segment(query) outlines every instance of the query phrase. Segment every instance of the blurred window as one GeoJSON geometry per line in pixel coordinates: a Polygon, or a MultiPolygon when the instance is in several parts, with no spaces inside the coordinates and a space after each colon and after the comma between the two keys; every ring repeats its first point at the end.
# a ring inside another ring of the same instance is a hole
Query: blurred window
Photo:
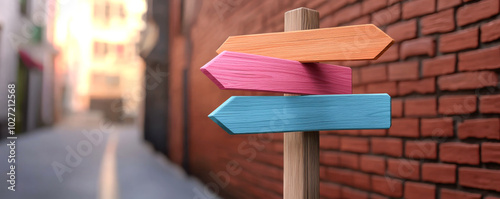
{"type": "Polygon", "coordinates": [[[121,58],[125,57],[124,56],[124,45],[120,44],[118,45],[116,45],[116,49],[117,53],[116,51],[118,57],[121,58]]]}
{"type": "Polygon", "coordinates": [[[94,53],[95,57],[101,57],[105,56],[109,53],[112,48],[112,44],[109,44],[104,42],[94,41],[93,48],[94,53]]]}
{"type": "Polygon", "coordinates": [[[121,4],[119,6],[119,12],[120,18],[124,19],[126,15],[125,11],[124,6],[125,5],[121,4]]]}
{"type": "Polygon", "coordinates": [[[103,43],[103,54],[104,56],[108,54],[109,46],[111,44],[105,43],[103,43]]]}
{"type": "Polygon", "coordinates": [[[118,87],[120,84],[120,78],[118,75],[106,74],[102,73],[98,73],[94,72],[92,75],[92,83],[95,85],[103,86],[107,88],[107,89],[114,88],[118,87]]]}
{"type": "Polygon", "coordinates": [[[99,47],[100,49],[99,42],[95,41],[93,43],[93,54],[97,56],[98,54],[99,56],[99,49],[100,51],[99,47]]]}
{"type": "Polygon", "coordinates": [[[100,10],[100,3],[99,5],[96,1],[94,4],[93,13],[94,18],[97,19],[99,18],[100,10]]]}
{"type": "Polygon", "coordinates": [[[21,14],[25,15],[26,17],[28,14],[29,1],[27,0],[21,0],[19,1],[20,5],[20,10],[21,14]]]}
{"type": "Polygon", "coordinates": [[[109,22],[111,14],[111,7],[110,2],[105,2],[105,14],[104,12],[105,22],[107,23],[109,22]]]}

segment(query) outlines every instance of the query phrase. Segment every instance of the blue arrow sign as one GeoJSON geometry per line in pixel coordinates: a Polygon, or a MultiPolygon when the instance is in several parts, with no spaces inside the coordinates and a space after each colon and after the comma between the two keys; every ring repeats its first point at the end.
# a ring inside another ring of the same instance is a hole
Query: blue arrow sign
{"type": "Polygon", "coordinates": [[[391,125],[391,97],[387,94],[356,94],[352,95],[320,95],[298,96],[233,96],[226,101],[208,116],[227,132],[231,134],[266,133],[281,132],[311,131],[330,130],[359,129],[388,129],[391,125]]]}

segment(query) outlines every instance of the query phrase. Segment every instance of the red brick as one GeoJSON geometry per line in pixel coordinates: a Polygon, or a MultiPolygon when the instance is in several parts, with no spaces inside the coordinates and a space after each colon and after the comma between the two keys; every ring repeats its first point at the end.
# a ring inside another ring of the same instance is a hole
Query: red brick
{"type": "Polygon", "coordinates": [[[341,63],[343,64],[339,64],[343,66],[355,67],[359,67],[368,65],[370,62],[366,60],[354,60],[350,61],[345,61],[341,63]]]}
{"type": "MultiPolygon", "coordinates": [[[[325,16],[333,16],[331,14],[348,4],[355,2],[355,0],[340,0],[336,1],[328,1],[328,3],[324,4],[317,9],[319,13],[321,13],[320,17],[325,16]]],[[[282,16],[280,16],[278,15],[281,20],[282,20],[282,16]]],[[[275,15],[277,14],[272,13],[275,15]]],[[[319,23],[322,24],[324,23],[319,23]]]]}
{"type": "Polygon", "coordinates": [[[440,39],[439,48],[441,52],[446,53],[451,52],[455,52],[461,50],[477,48],[479,43],[478,39],[479,31],[478,27],[473,27],[471,28],[470,28],[451,33],[442,35],[441,34],[440,39]]]}
{"type": "Polygon", "coordinates": [[[405,199],[419,199],[423,198],[428,199],[434,199],[435,197],[435,191],[436,189],[435,185],[421,183],[411,182],[406,182],[405,185],[404,191],[404,195],[405,199]]]}
{"type": "Polygon", "coordinates": [[[391,106],[391,112],[392,117],[402,117],[403,113],[403,100],[401,99],[392,99],[391,106]]]}
{"type": "Polygon", "coordinates": [[[348,185],[352,184],[352,175],[353,171],[348,170],[328,167],[327,169],[326,167],[326,180],[339,183],[348,185]]]}
{"type": "Polygon", "coordinates": [[[388,130],[382,129],[367,129],[363,130],[360,130],[360,135],[369,136],[385,136],[387,131],[388,130]]]}
{"type": "Polygon", "coordinates": [[[398,93],[400,96],[405,95],[412,93],[419,93],[423,94],[430,93],[434,93],[435,91],[435,78],[426,78],[426,79],[410,81],[403,81],[399,83],[398,89],[398,93]]]}
{"type": "Polygon", "coordinates": [[[477,199],[481,199],[481,194],[471,193],[454,190],[446,189],[441,189],[441,199],[477,199]]]}
{"type": "Polygon", "coordinates": [[[422,137],[437,137],[435,138],[444,137],[452,137],[454,136],[453,125],[453,119],[451,118],[436,118],[430,119],[422,118],[421,121],[421,130],[420,132],[422,137]]]}
{"type": "Polygon", "coordinates": [[[387,197],[385,197],[381,195],[373,193],[370,194],[370,199],[390,199],[387,197]]]}
{"type": "Polygon", "coordinates": [[[339,162],[340,166],[353,169],[359,169],[359,155],[355,154],[347,153],[339,153],[339,162]]]}
{"type": "Polygon", "coordinates": [[[450,184],[454,184],[456,181],[456,165],[452,164],[434,163],[424,163],[422,166],[422,180],[437,183],[450,184]]]}
{"type": "Polygon", "coordinates": [[[271,145],[272,146],[268,148],[270,149],[268,150],[279,153],[283,153],[283,143],[277,142],[273,142],[271,145]]]}
{"type": "Polygon", "coordinates": [[[382,8],[386,7],[387,3],[386,1],[374,0],[366,0],[362,2],[362,14],[368,14],[378,10],[382,8]]]}
{"type": "Polygon", "coordinates": [[[321,135],[320,138],[320,148],[323,149],[339,149],[340,145],[339,136],[325,135],[321,135]]]}
{"type": "Polygon", "coordinates": [[[487,118],[485,119],[473,119],[465,120],[463,123],[459,123],[458,128],[458,136],[460,139],[464,139],[473,137],[474,138],[491,139],[495,139],[500,140],[500,118],[487,118]]]}
{"type": "Polygon", "coordinates": [[[270,153],[262,153],[258,155],[257,155],[255,159],[258,161],[280,167],[283,167],[283,156],[282,154],[270,153]]]}
{"type": "Polygon", "coordinates": [[[459,185],[467,187],[490,190],[500,192],[500,178],[500,170],[492,170],[486,169],[476,168],[460,167],[458,176],[459,180],[459,185]]]}
{"type": "Polygon", "coordinates": [[[396,4],[382,10],[376,12],[372,14],[372,23],[377,26],[382,26],[393,23],[397,21],[401,18],[401,8],[400,4],[396,4]]]}
{"type": "Polygon", "coordinates": [[[488,196],[488,197],[483,198],[485,199],[500,199],[500,197],[488,196]]]}
{"type": "Polygon", "coordinates": [[[405,156],[412,159],[436,159],[437,155],[437,143],[434,141],[406,141],[405,148],[405,156]]]}
{"type": "Polygon", "coordinates": [[[326,0],[311,0],[313,1],[308,1],[305,6],[305,7],[310,8],[316,8],[320,6],[326,2],[326,0]]]}
{"type": "Polygon", "coordinates": [[[500,95],[483,95],[479,97],[480,101],[480,105],[479,108],[481,113],[500,113],[500,95]]]}
{"type": "Polygon", "coordinates": [[[419,179],[420,173],[419,162],[414,160],[400,159],[388,159],[387,164],[387,174],[395,177],[408,179],[417,180],[419,179]]]}
{"type": "Polygon", "coordinates": [[[401,0],[388,0],[388,5],[392,5],[398,2],[403,1],[401,0]]]}
{"type": "Polygon", "coordinates": [[[382,154],[396,157],[400,157],[402,156],[403,146],[402,140],[398,138],[380,138],[372,137],[371,140],[371,149],[372,153],[377,154],[382,154]]]}
{"type": "Polygon", "coordinates": [[[367,199],[368,197],[368,193],[366,192],[361,191],[346,187],[342,187],[341,192],[341,198],[346,199],[367,199]]]}
{"type": "Polygon", "coordinates": [[[321,165],[320,163],[319,170],[319,175],[321,180],[325,180],[327,179],[326,176],[326,167],[321,165]]]}
{"type": "Polygon", "coordinates": [[[364,67],[360,69],[361,78],[361,82],[364,83],[369,83],[385,81],[387,80],[387,66],[385,65],[380,65],[376,66],[370,66],[364,67]]]}
{"type": "Polygon", "coordinates": [[[385,170],[386,166],[385,162],[385,158],[376,156],[366,155],[361,155],[360,160],[360,166],[362,171],[369,173],[374,173],[378,174],[383,175],[385,174],[385,170]]]}
{"type": "MultiPolygon", "coordinates": [[[[419,136],[419,120],[416,118],[395,118],[393,119],[392,120],[392,125],[387,133],[391,136],[408,137],[418,138],[419,136]]],[[[406,101],[405,104],[407,103],[406,101]]]]}
{"type": "Polygon", "coordinates": [[[366,93],[366,87],[363,85],[359,86],[353,86],[353,94],[357,94],[366,93]]]}
{"type": "Polygon", "coordinates": [[[500,68],[500,45],[495,47],[487,48],[468,52],[464,52],[459,54],[459,62],[458,67],[459,71],[471,71],[489,69],[495,69],[500,68]]]}
{"type": "Polygon", "coordinates": [[[456,55],[454,54],[448,54],[450,55],[445,55],[437,57],[433,59],[429,59],[423,60],[422,65],[422,74],[424,77],[435,76],[453,73],[455,71],[456,59],[456,55]]]}
{"type": "Polygon", "coordinates": [[[491,86],[497,86],[498,82],[498,76],[495,72],[489,71],[482,71],[478,72],[468,72],[448,75],[439,77],[438,80],[438,85],[441,90],[445,90],[454,91],[464,89],[473,89],[486,87],[491,86]]]}
{"type": "Polygon", "coordinates": [[[353,172],[352,175],[352,182],[350,185],[357,188],[365,190],[370,190],[370,175],[360,172],[353,172]]]}
{"type": "Polygon", "coordinates": [[[435,55],[435,43],[433,38],[429,37],[425,37],[421,38],[405,41],[400,45],[400,56],[402,60],[412,56],[422,55],[426,55],[432,57],[435,55]]]}
{"type": "Polygon", "coordinates": [[[375,60],[371,61],[371,63],[375,64],[379,63],[390,62],[399,60],[399,46],[398,44],[394,44],[386,50],[380,57],[375,60]]]}
{"type": "Polygon", "coordinates": [[[420,16],[427,14],[429,14],[435,12],[436,1],[434,0],[414,0],[412,1],[408,1],[403,4],[403,11],[402,16],[403,14],[403,19],[407,19],[420,16]]]}
{"type": "Polygon", "coordinates": [[[451,96],[443,96],[439,98],[439,107],[438,112],[442,114],[451,115],[463,114],[467,114],[476,112],[477,100],[476,96],[474,95],[463,95],[453,96],[449,95],[451,96]]]}
{"type": "Polygon", "coordinates": [[[338,130],[334,131],[326,131],[329,132],[340,135],[359,135],[359,130],[338,130]]]}
{"type": "Polygon", "coordinates": [[[377,193],[392,197],[396,197],[398,198],[403,196],[403,190],[402,186],[403,182],[400,180],[382,176],[372,176],[371,178],[372,190],[377,193]]]}
{"type": "Polygon", "coordinates": [[[422,18],[420,22],[421,30],[422,34],[426,35],[434,33],[444,33],[452,31],[456,28],[455,27],[454,13],[453,9],[449,9],[434,14],[423,17],[422,18]]]}
{"type": "Polygon", "coordinates": [[[339,153],[337,152],[327,151],[321,150],[320,153],[320,164],[325,165],[333,166],[337,166],[340,165],[339,153]]]}
{"type": "Polygon", "coordinates": [[[343,151],[347,151],[361,153],[365,153],[369,152],[369,141],[367,138],[349,137],[341,137],[340,144],[340,149],[343,151]]]}
{"type": "Polygon", "coordinates": [[[480,20],[488,18],[495,15],[499,13],[500,6],[499,5],[499,0],[483,0],[476,3],[468,4],[462,7],[458,8],[456,16],[458,25],[462,26],[479,21],[480,20]]]}
{"type": "Polygon", "coordinates": [[[462,2],[462,0],[438,0],[437,5],[437,7],[438,11],[449,8],[457,6],[461,4],[462,2]]]}
{"type": "Polygon", "coordinates": [[[406,62],[401,62],[393,63],[389,64],[388,68],[389,80],[393,81],[398,80],[413,80],[418,79],[419,72],[418,71],[418,61],[408,61],[406,62]]]}
{"type": "Polygon", "coordinates": [[[417,24],[416,19],[412,19],[412,20],[400,22],[394,24],[387,27],[386,32],[389,36],[393,38],[395,42],[399,42],[410,39],[416,38],[417,34],[417,24]]]}
{"type": "Polygon", "coordinates": [[[361,84],[361,80],[360,69],[356,68],[352,68],[352,72],[351,70],[352,76],[352,85],[357,85],[361,84]]]}
{"type": "MultiPolygon", "coordinates": [[[[484,142],[483,142],[481,146],[481,161],[484,163],[495,163],[500,164],[500,143],[484,142]]],[[[363,168],[363,165],[360,166],[363,168]]]]}
{"type": "Polygon", "coordinates": [[[338,185],[330,183],[325,182],[321,181],[323,182],[320,182],[320,194],[322,197],[333,198],[341,198],[341,187],[338,185]]]}
{"type": "Polygon", "coordinates": [[[441,143],[440,146],[440,160],[444,162],[449,162],[463,164],[468,164],[475,165],[479,164],[479,145],[475,144],[470,144],[454,142],[451,142],[447,143],[441,143]]]}
{"type": "Polygon", "coordinates": [[[368,15],[361,17],[351,21],[345,24],[348,25],[354,25],[369,24],[370,22],[370,16],[368,15]]]}
{"type": "Polygon", "coordinates": [[[408,82],[401,82],[400,85],[400,92],[401,94],[405,94],[409,92],[411,93],[414,92],[423,94],[430,93],[434,93],[435,91],[435,78],[427,78],[418,81],[408,82]]]}
{"type": "Polygon", "coordinates": [[[396,82],[383,82],[381,83],[376,83],[368,84],[366,87],[366,92],[369,93],[386,93],[390,95],[391,96],[396,96],[397,94],[397,89],[396,82]]]}
{"type": "Polygon", "coordinates": [[[405,116],[434,116],[437,114],[436,107],[437,107],[436,102],[436,98],[432,97],[427,97],[425,98],[410,98],[405,100],[404,111],[405,109],[405,116]]]}
{"type": "Polygon", "coordinates": [[[481,41],[484,42],[490,42],[496,40],[500,38],[500,19],[497,19],[482,25],[481,26],[481,41]]]}
{"type": "Polygon", "coordinates": [[[334,12],[331,24],[333,25],[331,26],[336,26],[343,23],[348,22],[361,16],[361,4],[357,3],[346,7],[334,12]]]}

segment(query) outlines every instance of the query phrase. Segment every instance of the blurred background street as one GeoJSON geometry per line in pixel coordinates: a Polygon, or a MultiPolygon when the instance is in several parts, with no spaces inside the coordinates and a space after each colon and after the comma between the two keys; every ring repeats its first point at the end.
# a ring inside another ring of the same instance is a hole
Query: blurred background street
{"type": "MultiPolygon", "coordinates": [[[[0,197],[5,198],[72,198],[76,199],[99,198],[182,198],[190,199],[200,197],[196,194],[203,194],[204,187],[199,181],[186,175],[182,168],[171,163],[162,155],[157,153],[142,141],[140,132],[137,126],[131,125],[118,125],[102,122],[106,119],[98,112],[77,113],[68,117],[55,126],[42,128],[20,136],[17,140],[17,183],[15,192],[5,189],[0,189],[0,197]],[[91,138],[85,136],[92,134],[91,138]]],[[[0,144],[0,157],[7,157],[9,152],[7,144],[8,140],[2,140],[0,144]]],[[[7,171],[8,164],[1,163],[0,170],[7,171]]],[[[1,181],[0,186],[8,187],[7,181],[1,181]]]]}

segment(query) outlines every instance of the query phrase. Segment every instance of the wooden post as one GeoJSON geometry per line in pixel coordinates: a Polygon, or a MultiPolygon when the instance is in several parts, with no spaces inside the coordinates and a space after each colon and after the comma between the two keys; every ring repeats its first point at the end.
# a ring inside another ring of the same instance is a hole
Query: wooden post
{"type": "MultiPolygon", "coordinates": [[[[319,199],[319,132],[304,132],[284,133],[284,199],[319,199]]],[[[285,31],[293,31],[319,28],[319,13],[315,10],[304,8],[298,8],[285,13],[285,18],[284,27],[285,31]]],[[[285,94],[285,96],[290,96],[294,94],[285,94]]]]}

